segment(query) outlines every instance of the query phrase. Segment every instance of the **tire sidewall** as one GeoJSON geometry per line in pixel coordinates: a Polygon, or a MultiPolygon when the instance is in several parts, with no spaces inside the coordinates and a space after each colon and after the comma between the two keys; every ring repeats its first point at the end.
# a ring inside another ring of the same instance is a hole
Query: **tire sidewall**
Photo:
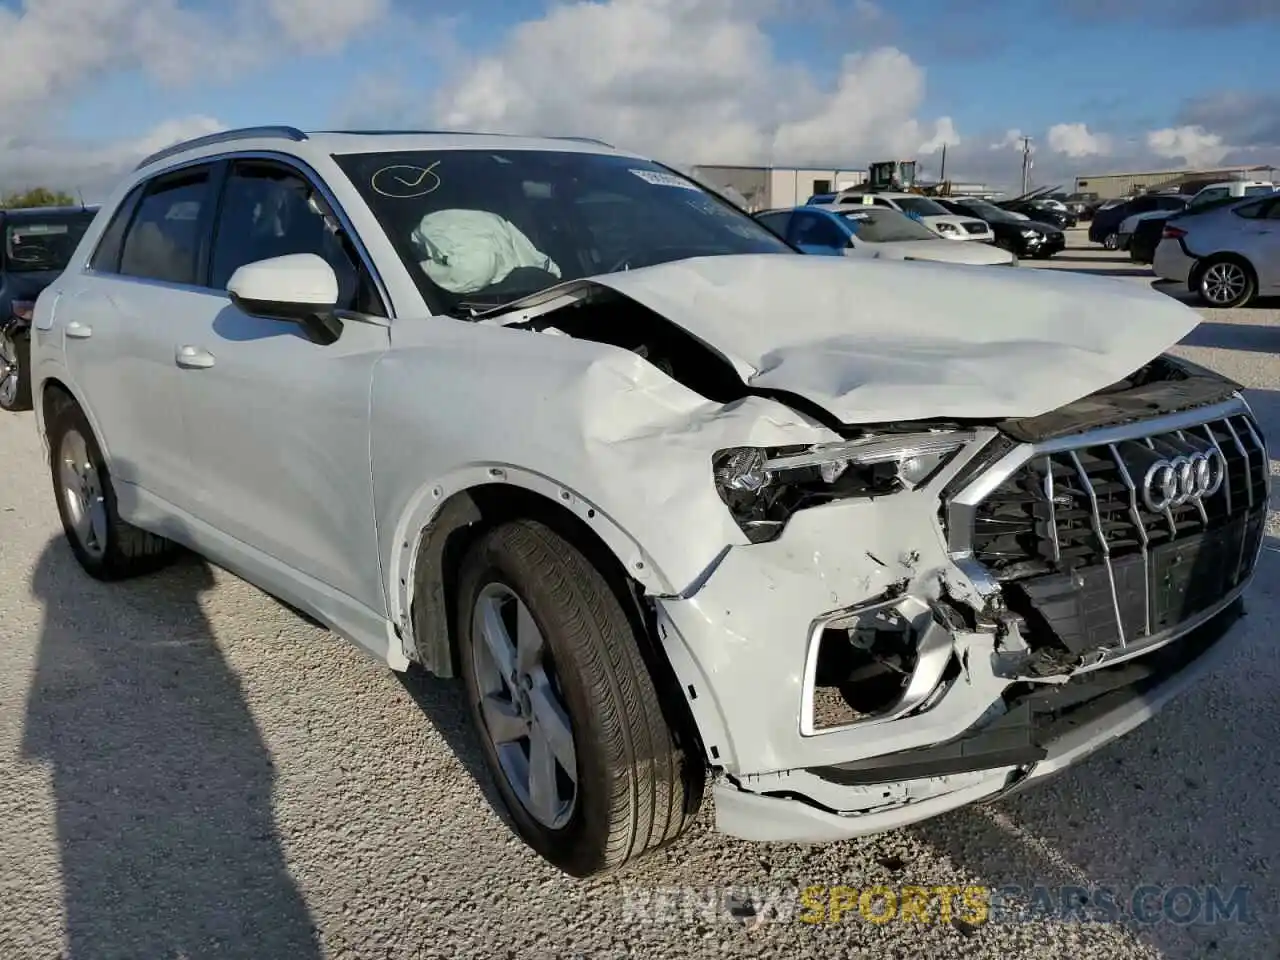
{"type": "Polygon", "coordinates": [[[595,721],[584,682],[572,653],[562,642],[564,612],[543,586],[526,578],[503,547],[502,527],[484,535],[465,561],[459,583],[455,626],[459,643],[460,665],[468,710],[491,780],[518,832],[534,851],[567,872],[579,876],[597,867],[592,852],[602,850],[607,841],[609,815],[607,763],[600,745],[607,741],[595,721]],[[528,609],[549,647],[573,730],[578,770],[577,800],[570,822],[556,831],[546,827],[528,813],[506,780],[480,711],[478,687],[471,652],[477,640],[472,631],[472,610],[481,590],[496,582],[512,590],[528,609]]]}
{"type": "Polygon", "coordinates": [[[12,412],[21,412],[31,409],[30,350],[29,333],[25,332],[5,335],[10,341],[18,368],[18,382],[14,402],[8,406],[0,401],[0,408],[12,412]]]}
{"type": "Polygon", "coordinates": [[[91,576],[107,579],[111,568],[110,559],[118,548],[117,539],[118,516],[115,492],[109,470],[95,435],[82,411],[75,403],[67,401],[58,407],[48,426],[50,474],[57,508],[67,540],[78,561],[91,576]],[[60,471],[62,460],[62,445],[65,435],[72,429],[77,430],[85,440],[86,449],[99,477],[107,519],[106,545],[100,557],[95,557],[86,551],[74,533],[62,490],[60,471]]]}

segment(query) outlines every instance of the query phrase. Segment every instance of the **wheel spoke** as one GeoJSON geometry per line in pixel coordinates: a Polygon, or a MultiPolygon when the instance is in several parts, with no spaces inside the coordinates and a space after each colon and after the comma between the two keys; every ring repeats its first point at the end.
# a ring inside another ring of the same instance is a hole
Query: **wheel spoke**
{"type": "Polygon", "coordinates": [[[531,730],[529,758],[528,789],[530,812],[545,823],[553,823],[557,817],[559,802],[556,780],[555,759],[549,743],[535,725],[531,730]]]}
{"type": "Polygon", "coordinates": [[[543,649],[543,637],[530,612],[523,602],[516,600],[517,617],[516,622],[516,667],[523,673],[532,673],[540,663],[543,649]]]}
{"type": "MultiPolygon", "coordinates": [[[[89,531],[92,541],[92,549],[105,550],[107,541],[107,518],[104,498],[99,494],[93,496],[87,506],[89,531]]],[[[87,542],[85,546],[91,546],[87,542]]]]}
{"type": "Polygon", "coordinates": [[[504,681],[509,682],[516,669],[516,646],[509,633],[501,611],[501,600],[496,597],[488,597],[482,603],[481,635],[484,643],[504,681]]]}
{"type": "Polygon", "coordinates": [[[576,752],[570,720],[551,687],[544,677],[535,683],[530,695],[533,716],[532,737],[545,742],[553,755],[573,781],[577,782],[576,752]]]}
{"type": "Polygon", "coordinates": [[[509,743],[530,735],[529,722],[521,716],[516,706],[510,700],[490,694],[481,699],[481,710],[485,724],[492,740],[496,744],[509,743]]]}

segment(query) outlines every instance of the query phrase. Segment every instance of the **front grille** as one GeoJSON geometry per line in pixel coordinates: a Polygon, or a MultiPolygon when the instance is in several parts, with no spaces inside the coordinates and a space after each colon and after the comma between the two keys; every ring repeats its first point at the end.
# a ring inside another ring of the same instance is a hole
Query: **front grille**
{"type": "Polygon", "coordinates": [[[964,227],[969,234],[982,234],[988,232],[988,225],[984,222],[971,222],[964,222],[964,227]]]}
{"type": "Polygon", "coordinates": [[[1032,647],[1052,645],[1073,653],[1124,645],[1174,628],[1217,604],[1250,576],[1263,533],[1267,507],[1269,462],[1262,436],[1249,414],[1239,412],[1184,428],[1113,442],[1090,443],[1087,434],[1078,446],[1032,455],[976,506],[972,516],[972,556],[999,582],[1007,607],[1023,618],[1022,630],[1032,647]],[[1220,453],[1221,484],[1213,494],[1158,510],[1143,496],[1148,471],[1155,465],[1198,454],[1213,456],[1220,453]]]}

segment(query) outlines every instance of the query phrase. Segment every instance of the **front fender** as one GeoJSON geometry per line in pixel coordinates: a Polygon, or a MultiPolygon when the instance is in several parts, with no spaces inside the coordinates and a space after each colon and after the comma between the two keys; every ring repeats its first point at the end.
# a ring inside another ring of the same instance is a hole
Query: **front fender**
{"type": "Polygon", "coordinates": [[[451,495],[482,484],[513,483],[568,508],[600,535],[622,566],[652,595],[681,596],[699,581],[729,546],[748,543],[714,490],[711,460],[714,451],[728,446],[814,443],[838,439],[833,432],[776,401],[751,396],[727,405],[708,400],[627,350],[563,336],[502,327],[439,321],[420,335],[429,342],[392,350],[375,368],[372,389],[371,458],[380,549],[388,572],[388,601],[402,633],[408,634],[412,563],[422,534],[451,495]]]}

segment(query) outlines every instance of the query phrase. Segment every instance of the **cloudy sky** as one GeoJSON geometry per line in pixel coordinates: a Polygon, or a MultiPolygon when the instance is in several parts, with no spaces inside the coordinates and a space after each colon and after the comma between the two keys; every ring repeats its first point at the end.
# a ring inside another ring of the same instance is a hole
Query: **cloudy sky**
{"type": "Polygon", "coordinates": [[[94,200],[141,154],[183,137],[231,126],[278,122],[314,129],[396,126],[590,135],[675,163],[756,163],[861,166],[871,160],[915,156],[935,174],[941,146],[948,143],[948,174],[1008,186],[1020,178],[1019,135],[1033,137],[1036,183],[1068,182],[1075,174],[1241,162],[1280,163],[1280,0],[594,0],[0,0],[0,189],[38,183],[82,190],[94,200]]]}

